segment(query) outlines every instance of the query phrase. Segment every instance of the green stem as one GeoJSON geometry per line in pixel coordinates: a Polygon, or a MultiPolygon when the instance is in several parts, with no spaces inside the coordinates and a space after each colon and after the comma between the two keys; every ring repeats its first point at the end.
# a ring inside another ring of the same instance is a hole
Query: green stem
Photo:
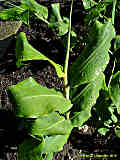
{"type": "Polygon", "coordinates": [[[115,11],[117,0],[113,0],[113,4],[112,17],[112,23],[114,26],[115,15],[115,11]]]}
{"type": "Polygon", "coordinates": [[[70,15],[70,19],[68,33],[67,49],[66,57],[65,62],[64,71],[65,75],[64,78],[65,92],[65,96],[68,100],[69,98],[69,92],[70,88],[68,84],[68,68],[69,60],[70,46],[70,40],[71,26],[71,19],[72,13],[73,1],[75,0],[72,0],[71,5],[70,15]]]}

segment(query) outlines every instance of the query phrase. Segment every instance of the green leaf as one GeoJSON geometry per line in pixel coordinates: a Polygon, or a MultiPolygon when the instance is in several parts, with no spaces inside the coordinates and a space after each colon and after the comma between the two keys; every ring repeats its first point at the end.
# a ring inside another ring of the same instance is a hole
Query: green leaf
{"type": "Polygon", "coordinates": [[[30,139],[25,139],[23,143],[19,145],[18,150],[18,159],[21,160],[29,160],[27,159],[32,160],[43,160],[41,150],[41,142],[36,140],[33,138],[28,138],[30,139]]]}
{"type": "Polygon", "coordinates": [[[30,132],[30,134],[34,136],[37,135],[41,136],[52,135],[61,135],[68,134],[70,133],[72,129],[72,125],[70,120],[65,120],[65,118],[64,117],[59,115],[59,113],[53,112],[52,113],[45,115],[37,119],[32,123],[32,127],[29,132],[30,132]]]}
{"type": "Polygon", "coordinates": [[[107,91],[101,90],[99,98],[98,98],[96,103],[94,107],[96,108],[96,112],[99,119],[104,123],[104,122],[108,122],[108,124],[110,119],[111,121],[111,113],[109,109],[111,106],[112,108],[112,105],[110,99],[107,94],[109,94],[105,92],[107,91]]]}
{"type": "Polygon", "coordinates": [[[40,19],[44,21],[45,20],[48,18],[48,9],[44,6],[39,4],[34,0],[21,0],[21,3],[27,7],[28,9],[34,13],[35,13],[36,16],[40,19]]]}
{"type": "Polygon", "coordinates": [[[41,151],[44,153],[55,152],[57,152],[63,149],[64,144],[66,143],[69,136],[70,135],[56,135],[48,137],[45,138],[45,142],[43,143],[41,151]]]}
{"type": "Polygon", "coordinates": [[[23,61],[34,60],[44,60],[50,62],[55,68],[58,76],[60,77],[64,77],[64,74],[62,70],[62,66],[58,64],[57,64],[50,59],[45,56],[30,45],[27,40],[25,33],[21,32],[20,32],[17,38],[16,45],[16,57],[17,61],[16,63],[17,67],[20,67],[21,66],[23,61]]]}
{"type": "MultiPolygon", "coordinates": [[[[39,141],[31,137],[27,139],[25,139],[23,143],[19,145],[18,150],[18,159],[23,160],[43,160],[42,155],[44,153],[50,154],[50,152],[57,152],[63,149],[64,144],[66,143],[69,136],[70,135],[58,135],[54,136],[44,137],[46,138],[42,140],[42,142],[39,141]]],[[[46,157],[46,160],[47,160],[48,157],[46,157]]],[[[50,157],[52,156],[50,155],[49,155],[50,157]]]]}
{"type": "Polygon", "coordinates": [[[115,36],[115,32],[114,28],[111,23],[112,22],[108,22],[104,24],[103,24],[98,21],[96,21],[96,22],[91,30],[90,34],[89,35],[89,43],[77,59],[72,65],[70,69],[70,86],[73,87],[77,87],[82,84],[87,83],[88,83],[93,80],[98,76],[100,72],[104,71],[109,61],[109,56],[108,51],[110,47],[110,43],[114,36],[115,36]],[[112,34],[109,34],[110,33],[112,34]]]}
{"type": "Polygon", "coordinates": [[[58,92],[53,89],[49,89],[40,85],[31,77],[17,84],[10,87],[9,89],[11,92],[13,96],[16,106],[15,105],[16,116],[19,117],[29,117],[34,118],[39,117],[52,112],[53,111],[58,111],[61,113],[63,113],[67,111],[71,108],[72,104],[71,104],[70,100],[65,99],[62,93],[58,92]]]}
{"type": "Polygon", "coordinates": [[[120,35],[117,35],[115,38],[114,46],[114,50],[117,51],[119,48],[120,50],[120,35]]]}
{"type": "Polygon", "coordinates": [[[120,128],[116,128],[115,131],[116,136],[120,138],[120,128]]]}
{"type": "Polygon", "coordinates": [[[45,160],[53,160],[53,156],[54,156],[53,152],[49,152],[51,153],[48,153],[44,159],[45,160]]]}
{"type": "Polygon", "coordinates": [[[99,133],[105,136],[106,134],[109,130],[110,129],[104,128],[99,128],[98,131],[99,133]]]}
{"type": "MultiPolygon", "coordinates": [[[[51,5],[52,8],[52,12],[50,16],[50,24],[48,26],[51,28],[55,28],[57,30],[58,34],[56,35],[61,36],[62,36],[66,34],[68,31],[69,23],[64,23],[64,22],[61,16],[60,11],[60,4],[59,3],[55,3],[51,5]]],[[[69,19],[64,17],[64,20],[68,19],[67,20],[66,22],[69,22],[69,19]]]]}
{"type": "Polygon", "coordinates": [[[22,6],[7,9],[0,10],[0,19],[5,20],[19,20],[20,15],[24,13],[27,8],[25,6],[21,5],[22,6]]]}
{"type": "Polygon", "coordinates": [[[71,119],[72,119],[72,121],[73,125],[79,127],[90,118],[91,114],[91,109],[94,104],[95,104],[97,99],[99,95],[99,92],[102,87],[104,79],[104,75],[102,72],[96,79],[88,84],[76,97],[72,99],[72,103],[76,106],[72,106],[74,107],[72,108],[76,111],[71,114],[73,115],[71,119]],[[73,108],[75,107],[75,109],[73,108]]]}
{"type": "Polygon", "coordinates": [[[110,84],[109,89],[109,93],[113,103],[117,108],[117,111],[119,115],[120,113],[120,72],[117,72],[113,77],[110,84]]]}
{"type": "Polygon", "coordinates": [[[97,3],[95,1],[91,0],[82,0],[83,2],[84,8],[87,9],[88,9],[96,5],[97,3]]]}

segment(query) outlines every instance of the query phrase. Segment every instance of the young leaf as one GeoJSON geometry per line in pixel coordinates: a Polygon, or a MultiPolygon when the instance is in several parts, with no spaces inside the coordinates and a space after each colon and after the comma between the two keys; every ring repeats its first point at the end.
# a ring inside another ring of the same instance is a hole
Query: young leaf
{"type": "Polygon", "coordinates": [[[109,93],[114,105],[117,107],[118,114],[120,114],[120,72],[117,72],[113,77],[110,84],[109,89],[109,93]]]}
{"type": "Polygon", "coordinates": [[[61,113],[63,113],[69,110],[72,106],[70,100],[65,99],[62,93],[58,92],[53,89],[49,89],[40,85],[31,77],[17,84],[10,87],[9,89],[11,92],[13,96],[16,106],[15,105],[16,116],[19,117],[29,117],[34,118],[39,117],[52,112],[53,111],[58,111],[61,113]]]}
{"type": "MultiPolygon", "coordinates": [[[[55,28],[58,32],[58,36],[60,36],[65,35],[68,31],[69,23],[64,23],[64,22],[60,14],[60,4],[59,3],[55,3],[51,5],[52,9],[52,14],[50,16],[50,24],[48,26],[52,28],[55,28]]],[[[69,21],[67,18],[68,22],[69,22],[69,21]]]]}
{"type": "Polygon", "coordinates": [[[103,135],[105,136],[105,134],[110,130],[106,128],[101,128],[97,130],[99,131],[98,132],[103,135]]]}
{"type": "Polygon", "coordinates": [[[88,9],[96,5],[97,3],[95,1],[91,0],[82,0],[83,2],[84,8],[87,9],[88,9]]]}
{"type": "Polygon", "coordinates": [[[71,121],[69,120],[65,120],[65,118],[64,117],[59,115],[59,113],[53,112],[49,114],[48,114],[36,119],[32,124],[32,126],[29,132],[30,132],[30,134],[34,136],[37,135],[41,136],[54,135],[60,135],[69,134],[72,129],[71,121]]]}
{"type": "Polygon", "coordinates": [[[102,87],[104,79],[104,75],[102,72],[96,79],[88,84],[76,97],[72,99],[72,102],[75,106],[75,112],[72,113],[73,115],[71,119],[72,119],[72,121],[73,125],[79,127],[86,121],[90,118],[91,114],[91,109],[94,104],[95,104],[97,99],[99,95],[99,92],[102,87]]]}
{"type": "Polygon", "coordinates": [[[106,22],[108,23],[103,24],[97,21],[96,22],[90,32],[89,37],[89,43],[77,59],[72,65],[70,69],[70,86],[73,87],[77,87],[82,84],[87,83],[88,83],[93,80],[98,76],[100,72],[104,71],[109,61],[109,56],[108,51],[110,47],[110,43],[112,39],[113,39],[115,35],[115,31],[113,26],[112,26],[111,22],[106,22]],[[109,34],[110,33],[112,34],[109,34]]]}
{"type": "Polygon", "coordinates": [[[20,32],[17,38],[16,45],[16,57],[17,61],[16,63],[17,67],[19,67],[23,64],[20,62],[31,60],[44,60],[49,62],[54,66],[59,77],[63,77],[64,75],[63,71],[62,70],[62,66],[58,64],[57,64],[50,59],[45,56],[30,45],[27,40],[25,33],[21,32],[20,32]]]}

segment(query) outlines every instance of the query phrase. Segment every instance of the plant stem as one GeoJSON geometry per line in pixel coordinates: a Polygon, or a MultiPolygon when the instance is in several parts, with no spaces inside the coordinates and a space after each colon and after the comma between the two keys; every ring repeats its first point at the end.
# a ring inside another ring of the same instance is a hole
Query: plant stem
{"type": "Polygon", "coordinates": [[[71,27],[71,19],[72,13],[73,1],[75,0],[72,0],[71,5],[70,15],[70,19],[68,33],[67,49],[66,57],[65,61],[64,72],[65,74],[64,79],[65,91],[65,95],[66,99],[69,99],[69,92],[70,88],[68,84],[68,69],[69,59],[70,45],[70,41],[71,27]]]}
{"type": "Polygon", "coordinates": [[[115,15],[115,11],[117,0],[113,0],[113,4],[112,17],[112,23],[114,26],[115,15]]]}

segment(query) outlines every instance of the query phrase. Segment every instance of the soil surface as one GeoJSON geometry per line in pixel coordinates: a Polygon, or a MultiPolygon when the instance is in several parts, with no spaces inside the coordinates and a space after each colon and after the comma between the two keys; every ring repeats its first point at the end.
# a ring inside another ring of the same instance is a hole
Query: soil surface
{"type": "MultiPolygon", "coordinates": [[[[53,60],[57,63],[63,65],[65,58],[65,51],[64,46],[56,35],[54,31],[48,28],[46,24],[39,20],[32,18],[30,20],[30,27],[23,24],[16,35],[9,38],[4,41],[10,40],[9,47],[5,50],[3,56],[0,57],[0,160],[16,160],[17,148],[17,144],[21,143],[24,138],[24,134],[22,129],[18,130],[16,121],[12,107],[12,103],[9,97],[8,88],[12,85],[16,84],[21,81],[22,81],[31,76],[40,84],[49,88],[54,88],[59,91],[63,92],[64,90],[63,79],[58,77],[55,70],[48,62],[38,61],[26,62],[27,65],[17,69],[15,62],[16,62],[15,53],[15,45],[16,41],[15,41],[17,34],[21,31],[25,32],[29,41],[32,46],[53,60]]],[[[119,149],[120,140],[113,135],[107,140],[105,136],[98,134],[95,127],[94,121],[92,118],[87,122],[88,128],[85,132],[85,130],[79,130],[75,128],[72,132],[68,141],[65,145],[62,151],[54,154],[54,160],[71,160],[96,159],[95,157],[97,155],[105,155],[105,154],[117,156],[119,149]]],[[[83,21],[84,17],[87,13],[84,11],[83,6],[81,1],[75,1],[73,9],[72,23],[73,28],[75,29],[76,33],[82,36],[86,37],[88,32],[85,26],[83,21]]],[[[84,46],[83,40],[78,42],[79,46],[74,49],[76,50],[71,51],[70,63],[72,63],[78,55],[80,51],[84,46]]],[[[63,16],[69,16],[70,5],[70,1],[61,4],[61,11],[63,16]]],[[[103,157],[97,159],[97,160],[119,159],[114,157],[107,158],[103,157]]],[[[40,4],[44,4],[50,8],[50,2],[46,1],[40,4]]],[[[95,116],[93,111],[92,115],[95,116]]],[[[36,2],[40,2],[39,0],[36,2]]]]}

